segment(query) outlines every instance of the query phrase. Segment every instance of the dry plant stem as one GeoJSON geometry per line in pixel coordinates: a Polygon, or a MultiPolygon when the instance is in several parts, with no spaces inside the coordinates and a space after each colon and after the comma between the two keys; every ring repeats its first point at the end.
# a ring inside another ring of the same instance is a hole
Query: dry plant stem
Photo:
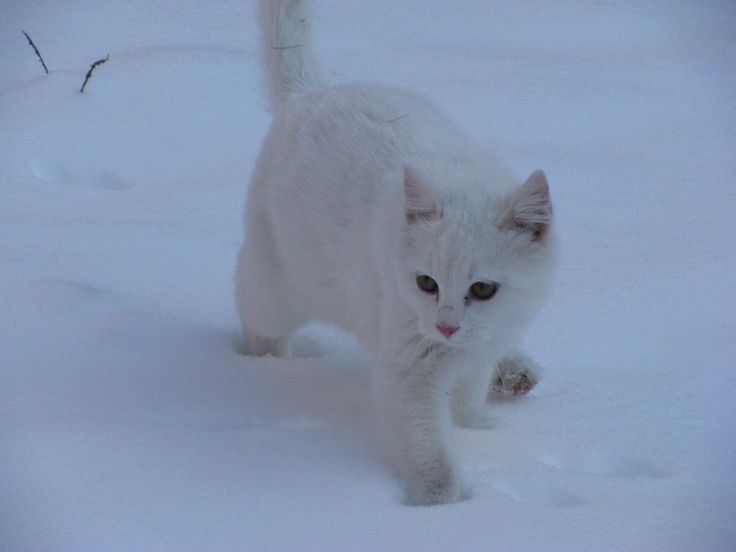
{"type": "Polygon", "coordinates": [[[88,81],[91,77],[95,68],[100,65],[108,61],[109,57],[109,53],[104,59],[101,59],[93,63],[87,73],[85,79],[81,88],[80,89],[80,93],[83,93],[86,85],[88,81]]]}
{"type": "Polygon", "coordinates": [[[50,73],[38,49],[26,31],[22,31],[27,40],[29,44],[33,49],[44,69],[46,74],[50,73]]]}

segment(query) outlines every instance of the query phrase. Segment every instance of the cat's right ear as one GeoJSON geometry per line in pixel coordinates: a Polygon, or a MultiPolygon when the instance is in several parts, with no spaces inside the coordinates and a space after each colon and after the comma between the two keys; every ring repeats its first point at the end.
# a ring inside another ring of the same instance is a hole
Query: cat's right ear
{"type": "Polygon", "coordinates": [[[433,220],[441,217],[442,215],[440,204],[433,189],[419,176],[415,170],[405,165],[404,170],[404,193],[406,221],[412,223],[418,220],[433,220]]]}
{"type": "Polygon", "coordinates": [[[552,219],[552,208],[550,198],[549,188],[545,174],[540,169],[533,172],[527,180],[510,198],[510,206],[501,218],[500,227],[506,229],[511,229],[530,234],[533,240],[537,241],[543,238],[550,226],[552,219]]]}

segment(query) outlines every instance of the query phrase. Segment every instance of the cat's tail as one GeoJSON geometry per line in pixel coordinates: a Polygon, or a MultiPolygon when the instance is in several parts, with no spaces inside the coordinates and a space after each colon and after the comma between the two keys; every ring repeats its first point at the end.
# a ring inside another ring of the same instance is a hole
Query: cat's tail
{"type": "Polygon", "coordinates": [[[264,70],[266,75],[273,111],[292,94],[322,87],[322,77],[314,56],[311,28],[312,12],[311,0],[259,0],[261,43],[264,70]]]}

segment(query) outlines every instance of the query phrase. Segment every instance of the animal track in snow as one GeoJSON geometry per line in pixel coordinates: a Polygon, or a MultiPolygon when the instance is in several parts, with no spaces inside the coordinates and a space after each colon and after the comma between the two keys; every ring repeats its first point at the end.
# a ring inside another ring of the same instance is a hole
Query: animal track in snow
{"type": "Polygon", "coordinates": [[[45,278],[26,283],[28,297],[43,310],[67,315],[73,313],[95,314],[108,312],[111,305],[115,303],[115,296],[108,290],[86,282],[69,278],[45,278]]]}
{"type": "Polygon", "coordinates": [[[41,161],[33,164],[32,171],[37,178],[67,187],[107,191],[121,191],[133,188],[131,184],[119,176],[107,170],[99,170],[92,167],[77,167],[73,168],[61,163],[41,161]]]}
{"type": "Polygon", "coordinates": [[[310,431],[326,429],[330,426],[319,419],[302,416],[295,416],[297,417],[286,418],[279,421],[276,425],[278,429],[290,431],[310,431]]]}
{"type": "Polygon", "coordinates": [[[561,470],[591,475],[615,476],[622,477],[647,477],[661,479],[671,477],[669,471],[643,460],[628,456],[624,456],[613,453],[592,450],[586,451],[545,452],[537,457],[541,463],[561,470]]]}
{"type": "Polygon", "coordinates": [[[44,307],[59,311],[67,312],[71,309],[82,307],[86,309],[101,309],[100,301],[109,297],[109,293],[105,290],[88,283],[72,279],[58,278],[31,281],[28,285],[31,296],[38,300],[44,307]]]}
{"type": "Polygon", "coordinates": [[[584,504],[586,500],[581,496],[569,490],[565,481],[561,481],[547,470],[531,470],[518,474],[498,474],[492,478],[491,485],[497,491],[508,496],[517,502],[550,506],[565,507],[571,507],[584,504]]]}
{"type": "Polygon", "coordinates": [[[498,470],[489,478],[490,486],[496,491],[505,495],[518,502],[557,507],[573,507],[586,503],[592,486],[606,487],[609,483],[605,483],[606,479],[614,478],[640,478],[663,479],[671,477],[671,473],[666,469],[655,465],[648,461],[603,450],[591,451],[571,450],[567,451],[549,451],[517,464],[514,469],[498,470]]]}
{"type": "Polygon", "coordinates": [[[34,290],[51,295],[52,294],[85,298],[93,297],[105,293],[101,289],[91,284],[76,280],[61,278],[51,278],[47,279],[37,280],[29,284],[34,290]]]}

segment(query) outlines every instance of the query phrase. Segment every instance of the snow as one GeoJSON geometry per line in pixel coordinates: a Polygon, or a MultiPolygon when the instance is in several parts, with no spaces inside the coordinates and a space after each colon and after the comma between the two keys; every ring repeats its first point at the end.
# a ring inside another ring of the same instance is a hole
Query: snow
{"type": "Polygon", "coordinates": [[[498,427],[490,431],[459,430],[460,459],[472,496],[466,502],[434,508],[408,508],[380,448],[373,421],[370,378],[364,355],[349,336],[320,327],[309,328],[298,337],[302,351],[323,351],[320,358],[281,360],[238,355],[238,327],[232,299],[232,272],[241,235],[241,207],[254,158],[269,123],[258,70],[253,7],[249,2],[4,2],[0,19],[0,432],[0,550],[136,550],[732,550],[736,536],[736,371],[735,246],[736,54],[733,38],[736,9],[731,2],[480,2],[318,0],[318,32],[324,63],[338,81],[371,80],[413,87],[437,99],[474,135],[503,149],[521,175],[542,166],[552,186],[564,253],[556,293],[530,333],[526,348],[546,368],[543,380],[528,398],[496,404],[498,427]],[[78,92],[90,63],[110,53],[110,61],[97,68],[83,95],[78,92]],[[34,38],[52,73],[46,76],[20,30],[34,38]]]}

